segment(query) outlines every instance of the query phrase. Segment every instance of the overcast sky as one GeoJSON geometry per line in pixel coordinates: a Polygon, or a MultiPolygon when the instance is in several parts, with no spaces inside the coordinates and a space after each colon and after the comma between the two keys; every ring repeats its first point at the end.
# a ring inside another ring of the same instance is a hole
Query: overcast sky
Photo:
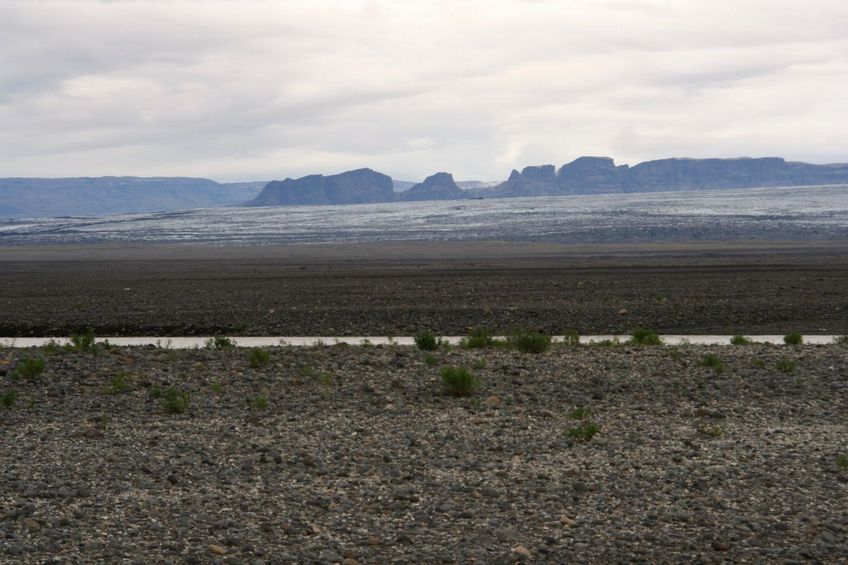
{"type": "Polygon", "coordinates": [[[434,0],[76,1],[71,2],[0,0],[0,176],[186,175],[226,180],[263,180],[372,167],[398,179],[415,180],[444,169],[459,179],[505,179],[512,168],[548,163],[559,166],[581,155],[607,155],[622,164],[673,156],[705,157],[778,156],[813,162],[848,162],[848,2],[844,0],[434,0]]]}

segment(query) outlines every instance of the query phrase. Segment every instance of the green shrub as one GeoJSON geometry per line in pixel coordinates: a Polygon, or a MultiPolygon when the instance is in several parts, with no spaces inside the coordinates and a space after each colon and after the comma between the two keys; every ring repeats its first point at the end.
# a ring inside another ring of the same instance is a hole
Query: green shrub
{"type": "Polygon", "coordinates": [[[765,361],[759,358],[756,358],[752,359],[752,365],[758,368],[765,368],[766,365],[765,361]]]}
{"type": "Polygon", "coordinates": [[[835,336],[832,341],[836,344],[848,345],[848,335],[839,335],[841,336],[835,336]]]}
{"type": "Polygon", "coordinates": [[[470,349],[491,347],[495,345],[496,341],[485,328],[478,327],[471,330],[468,335],[461,340],[460,346],[463,348],[470,349]]]}
{"type": "Polygon", "coordinates": [[[11,408],[15,403],[17,399],[17,392],[14,390],[10,390],[0,395],[0,405],[4,408],[11,408]]]}
{"type": "Polygon", "coordinates": [[[734,335],[729,342],[733,345],[742,346],[746,345],[750,345],[754,342],[751,339],[743,335],[734,335]]]}
{"type": "Polygon", "coordinates": [[[778,370],[785,373],[790,373],[794,371],[796,367],[796,363],[793,361],[785,358],[781,358],[776,362],[775,367],[778,370]]]}
{"type": "Polygon", "coordinates": [[[433,351],[437,349],[441,343],[441,339],[437,338],[430,330],[426,330],[418,333],[414,336],[414,341],[418,349],[424,351],[433,351]]]}
{"type": "Polygon", "coordinates": [[[13,379],[23,378],[29,380],[37,378],[44,370],[46,366],[46,363],[44,359],[37,358],[29,356],[18,362],[12,375],[13,379]]]}
{"type": "Polygon", "coordinates": [[[716,374],[720,374],[724,372],[724,365],[720,358],[716,355],[712,353],[707,353],[702,357],[700,365],[704,367],[711,368],[716,374]]]}
{"type": "Polygon", "coordinates": [[[662,340],[655,331],[642,328],[637,328],[632,333],[628,344],[635,345],[662,345],[662,340]]]}
{"type": "Polygon", "coordinates": [[[551,336],[537,331],[524,331],[513,334],[509,337],[508,342],[511,346],[523,353],[542,353],[548,350],[551,344],[551,336]]]}
{"type": "Polygon", "coordinates": [[[63,348],[53,339],[51,339],[42,347],[42,351],[47,355],[55,355],[62,352],[63,348]]]}
{"type": "Polygon", "coordinates": [[[598,341],[591,342],[591,345],[602,347],[613,347],[620,346],[621,343],[618,337],[615,337],[611,339],[598,340],[598,341]]]}
{"type": "Polygon", "coordinates": [[[725,433],[725,428],[720,425],[703,425],[698,429],[700,433],[707,436],[715,438],[722,437],[725,433]]]}
{"type": "Polygon", "coordinates": [[[479,379],[466,369],[458,367],[445,367],[441,369],[441,376],[443,388],[447,394],[460,397],[472,395],[479,385],[479,379]]]}
{"type": "Polygon", "coordinates": [[[598,433],[600,428],[596,423],[589,421],[584,421],[579,426],[568,429],[566,433],[569,438],[578,442],[588,442],[598,433]]]}
{"type": "Polygon", "coordinates": [[[267,397],[263,395],[259,395],[248,400],[249,405],[252,411],[264,411],[268,406],[269,402],[267,397]]]}
{"type": "Polygon", "coordinates": [[[69,337],[69,345],[71,350],[88,353],[97,353],[96,338],[92,329],[88,329],[84,333],[78,334],[71,334],[69,337]]]}
{"type": "Polygon", "coordinates": [[[848,470],[848,455],[844,454],[839,454],[836,458],[835,462],[837,467],[842,470],[848,470]]]}
{"type": "Polygon", "coordinates": [[[259,369],[268,366],[270,359],[269,352],[261,348],[252,348],[248,356],[250,368],[259,369]]]}
{"type": "Polygon", "coordinates": [[[225,336],[217,335],[208,339],[205,344],[206,348],[211,349],[217,349],[217,350],[234,348],[236,344],[233,340],[225,336]]]}
{"type": "Polygon", "coordinates": [[[784,336],[784,343],[788,345],[799,345],[803,343],[803,339],[802,335],[798,332],[793,332],[784,336]]]}
{"type": "Polygon", "coordinates": [[[216,381],[211,384],[211,389],[213,393],[214,394],[219,396],[223,394],[223,385],[220,381],[216,381]]]}
{"type": "Polygon", "coordinates": [[[563,338],[563,344],[570,346],[575,346],[580,344],[580,336],[577,331],[571,330],[573,331],[566,332],[563,338]]]}
{"type": "Polygon", "coordinates": [[[162,405],[166,412],[176,414],[185,412],[188,406],[190,398],[188,390],[171,387],[161,392],[162,405]]]}
{"type": "Polygon", "coordinates": [[[126,392],[130,389],[130,384],[126,374],[124,373],[119,373],[110,379],[110,384],[104,392],[110,395],[117,395],[126,392]]]}

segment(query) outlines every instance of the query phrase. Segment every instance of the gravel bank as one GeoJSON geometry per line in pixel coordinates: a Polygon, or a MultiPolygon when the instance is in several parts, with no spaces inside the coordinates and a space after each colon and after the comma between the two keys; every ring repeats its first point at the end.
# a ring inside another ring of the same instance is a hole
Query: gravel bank
{"type": "Polygon", "coordinates": [[[246,349],[171,351],[153,348],[118,348],[94,354],[37,349],[0,349],[0,394],[17,391],[15,404],[0,409],[0,562],[247,563],[416,563],[605,562],[840,561],[848,552],[848,460],[848,359],[848,348],[839,345],[798,347],[757,345],[736,347],[560,347],[538,356],[503,350],[449,350],[426,355],[407,346],[273,348],[266,368],[250,368],[246,349]],[[481,388],[470,399],[447,396],[440,387],[439,367],[465,366],[481,378],[481,388]],[[12,379],[13,367],[29,356],[46,359],[46,369],[37,377],[12,379]],[[162,397],[172,386],[177,400],[189,394],[185,412],[169,413],[162,397]],[[592,423],[600,429],[589,441],[580,442],[567,432],[592,423]],[[708,353],[719,355],[723,371],[701,365],[708,353]],[[576,418],[575,407],[588,407],[592,413],[576,418]]]}

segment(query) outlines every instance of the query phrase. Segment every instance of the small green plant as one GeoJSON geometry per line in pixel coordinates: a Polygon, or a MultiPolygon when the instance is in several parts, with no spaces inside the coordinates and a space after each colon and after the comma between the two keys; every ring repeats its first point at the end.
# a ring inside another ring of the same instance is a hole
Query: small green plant
{"type": "Polygon", "coordinates": [[[730,344],[740,346],[751,345],[753,342],[753,340],[743,335],[734,335],[730,340],[730,344]]]}
{"type": "Polygon", "coordinates": [[[124,373],[118,373],[110,379],[110,384],[104,391],[105,394],[112,395],[118,395],[130,390],[130,384],[127,375],[124,373]]]}
{"type": "Polygon", "coordinates": [[[269,352],[261,348],[252,348],[248,357],[250,367],[254,369],[259,369],[268,366],[270,361],[270,357],[269,352]]]}
{"type": "Polygon", "coordinates": [[[10,390],[0,395],[0,405],[4,408],[11,408],[15,403],[17,399],[17,392],[14,390],[10,390]]]}
{"type": "Polygon", "coordinates": [[[475,360],[473,364],[472,363],[472,368],[476,370],[481,370],[486,368],[486,360],[481,358],[476,360],[475,360]]]}
{"type": "Polygon", "coordinates": [[[589,441],[598,433],[600,428],[596,423],[589,421],[584,421],[578,426],[568,429],[566,433],[569,438],[575,441],[584,443],[589,441]]]}
{"type": "Polygon", "coordinates": [[[55,355],[61,353],[63,349],[54,339],[50,339],[42,348],[42,351],[47,355],[55,355]]]}
{"type": "Polygon", "coordinates": [[[756,358],[752,359],[752,365],[758,368],[765,368],[766,364],[765,361],[759,358],[756,358]]]}
{"type": "Polygon", "coordinates": [[[726,432],[724,427],[720,425],[703,425],[698,428],[699,432],[706,436],[716,438],[724,436],[726,432]]]}
{"type": "Polygon", "coordinates": [[[438,338],[429,330],[418,332],[414,337],[414,341],[418,349],[424,351],[433,351],[437,349],[441,343],[442,340],[438,338]]]}
{"type": "Polygon", "coordinates": [[[679,346],[673,346],[667,349],[667,353],[668,357],[676,361],[681,361],[683,358],[683,352],[679,346]]]}
{"type": "Polygon", "coordinates": [[[233,340],[228,337],[220,335],[216,335],[206,340],[205,347],[209,349],[215,349],[217,350],[234,348],[236,344],[233,340]]]}
{"type": "Polygon", "coordinates": [[[11,377],[15,380],[22,378],[29,380],[37,378],[44,370],[46,366],[46,363],[44,359],[37,358],[29,356],[18,362],[11,377]]]}
{"type": "Polygon", "coordinates": [[[838,336],[834,336],[833,341],[835,344],[848,345],[848,335],[842,335],[838,336]]]}
{"type": "Polygon", "coordinates": [[[632,333],[628,344],[635,345],[639,345],[643,346],[648,345],[662,345],[662,340],[656,332],[652,330],[641,328],[637,328],[632,333]]]}
{"type": "Polygon", "coordinates": [[[575,420],[582,420],[591,417],[592,411],[590,407],[580,406],[575,408],[568,413],[568,418],[575,420]]]}
{"type": "Polygon", "coordinates": [[[580,344],[580,334],[576,331],[572,330],[565,333],[563,337],[563,344],[570,346],[576,346],[580,344]]]}
{"type": "Polygon", "coordinates": [[[795,361],[784,358],[780,358],[775,364],[775,368],[779,371],[786,373],[790,373],[794,371],[796,367],[795,361]]]}
{"type": "Polygon", "coordinates": [[[799,345],[803,343],[803,339],[802,335],[798,332],[793,332],[784,336],[784,343],[788,345],[799,345]]]}
{"type": "Polygon", "coordinates": [[[259,395],[249,399],[248,401],[251,411],[263,411],[267,409],[269,402],[267,397],[263,395],[259,395]]]}
{"type": "Polygon", "coordinates": [[[188,407],[190,398],[189,390],[171,387],[162,391],[161,392],[162,405],[166,412],[174,414],[184,413],[188,407]]]}
{"type": "Polygon", "coordinates": [[[606,339],[589,342],[593,345],[601,347],[613,347],[620,346],[621,342],[618,337],[615,337],[611,339],[606,339]]]}
{"type": "Polygon", "coordinates": [[[444,391],[449,394],[458,397],[471,396],[479,386],[479,382],[478,378],[466,369],[459,367],[445,367],[441,369],[441,378],[444,391]]]}
{"type": "Polygon", "coordinates": [[[724,365],[720,358],[716,355],[712,353],[708,353],[703,356],[701,360],[700,365],[704,367],[711,368],[716,374],[720,374],[724,372],[724,365]]]}
{"type": "Polygon", "coordinates": [[[96,339],[93,329],[88,328],[84,333],[76,334],[71,334],[69,337],[69,348],[74,351],[96,354],[97,352],[96,339]]]}
{"type": "Polygon", "coordinates": [[[841,454],[836,457],[835,463],[838,469],[845,471],[848,471],[848,454],[841,454]]]}
{"type": "Polygon", "coordinates": [[[477,327],[470,331],[468,335],[461,340],[460,345],[462,348],[471,349],[491,347],[496,345],[496,341],[485,328],[477,327]]]}
{"type": "Polygon", "coordinates": [[[213,393],[214,394],[219,396],[223,394],[223,385],[220,381],[216,381],[211,384],[211,389],[213,393]]]}
{"type": "Polygon", "coordinates": [[[435,355],[431,353],[427,353],[424,357],[424,361],[428,366],[432,366],[436,364],[438,360],[436,356],[435,355]]]}
{"type": "Polygon", "coordinates": [[[537,331],[523,331],[511,335],[508,340],[509,344],[523,353],[534,353],[536,354],[543,353],[548,350],[551,344],[551,336],[537,331]]]}
{"type": "Polygon", "coordinates": [[[304,365],[300,371],[302,376],[308,378],[314,378],[317,376],[317,372],[313,367],[309,365],[304,365]]]}

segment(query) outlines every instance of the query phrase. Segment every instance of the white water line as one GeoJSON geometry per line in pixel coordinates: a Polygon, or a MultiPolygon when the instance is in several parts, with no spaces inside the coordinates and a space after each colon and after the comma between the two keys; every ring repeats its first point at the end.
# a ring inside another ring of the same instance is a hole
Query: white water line
{"type": "MultiPolygon", "coordinates": [[[[381,336],[307,337],[277,337],[273,336],[259,337],[229,336],[230,340],[240,347],[307,346],[343,344],[354,345],[414,345],[414,336],[393,337],[381,336]]],[[[167,337],[144,336],[146,337],[99,337],[95,340],[100,344],[107,340],[110,344],[118,346],[155,346],[171,349],[203,348],[212,337],[167,337]]],[[[731,335],[661,335],[664,344],[669,345],[689,344],[694,345],[730,345],[731,335]]],[[[23,348],[44,346],[51,342],[61,346],[69,343],[69,338],[31,337],[19,337],[15,338],[0,338],[0,346],[23,348]]],[[[580,344],[595,343],[609,340],[624,343],[630,339],[631,335],[580,335],[580,344]]],[[[837,335],[803,335],[803,344],[820,345],[833,343],[837,335]]],[[[783,335],[746,335],[753,343],[772,344],[784,344],[783,335]]],[[[443,340],[452,345],[458,344],[465,336],[444,336],[443,340]]],[[[565,341],[566,336],[553,336],[553,343],[565,341]]]]}

